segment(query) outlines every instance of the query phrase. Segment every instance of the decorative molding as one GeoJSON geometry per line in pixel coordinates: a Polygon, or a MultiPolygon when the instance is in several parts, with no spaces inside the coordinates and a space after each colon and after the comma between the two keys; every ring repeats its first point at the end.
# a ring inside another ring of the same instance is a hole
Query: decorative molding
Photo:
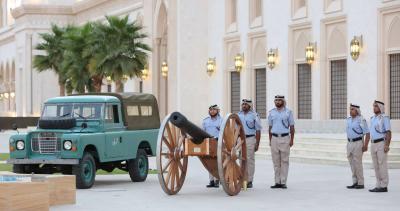
{"type": "MultiPolygon", "coordinates": [[[[400,4],[396,2],[389,3],[384,6],[377,9],[378,13],[378,22],[377,20],[378,28],[378,36],[377,40],[378,44],[377,48],[378,54],[377,69],[377,94],[376,98],[381,99],[387,104],[390,105],[390,75],[389,70],[388,55],[392,53],[396,53],[400,52],[400,49],[395,48],[391,48],[387,46],[387,41],[389,37],[390,28],[389,25],[391,25],[393,21],[394,15],[400,17],[400,4]]],[[[387,113],[390,113],[390,106],[388,106],[386,110],[387,113]]]]}
{"type": "MultiPolygon", "coordinates": [[[[297,64],[301,63],[305,63],[305,57],[304,60],[296,60],[295,52],[297,48],[296,49],[297,44],[296,35],[298,33],[303,33],[307,31],[308,31],[311,37],[312,33],[312,22],[310,21],[304,21],[306,22],[297,23],[289,25],[288,48],[288,81],[289,81],[293,82],[288,84],[288,101],[296,116],[294,117],[297,119],[297,84],[297,64]]],[[[314,99],[313,96],[312,99],[314,99]]]]}
{"type": "Polygon", "coordinates": [[[53,15],[73,15],[73,11],[71,6],[50,5],[46,5],[26,4],[22,4],[22,5],[12,10],[11,13],[14,19],[16,19],[22,17],[22,16],[31,14],[34,15],[46,15],[44,14],[53,15]]]}
{"type": "MultiPolygon", "coordinates": [[[[319,58],[320,68],[320,104],[321,112],[320,110],[321,119],[324,120],[330,119],[330,88],[330,66],[329,62],[333,59],[343,58],[347,58],[347,47],[345,55],[335,55],[328,57],[328,46],[329,39],[327,30],[330,26],[334,25],[347,24],[347,15],[339,15],[325,18],[321,20],[321,24],[320,31],[321,29],[320,38],[319,58]]],[[[347,27],[343,27],[346,29],[345,35],[344,35],[347,40],[347,27]]],[[[346,39],[344,45],[348,46],[346,39]]]]}
{"type": "Polygon", "coordinates": [[[324,13],[326,14],[330,14],[340,12],[343,10],[343,0],[324,0],[324,13]]]}

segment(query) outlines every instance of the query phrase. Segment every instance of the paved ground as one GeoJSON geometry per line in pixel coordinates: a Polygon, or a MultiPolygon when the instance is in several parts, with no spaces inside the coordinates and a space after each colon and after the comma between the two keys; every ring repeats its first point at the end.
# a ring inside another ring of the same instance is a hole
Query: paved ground
{"type": "MultiPolygon", "coordinates": [[[[268,187],[272,184],[273,173],[271,161],[267,160],[257,160],[257,164],[254,188],[245,192],[241,192],[238,196],[228,197],[222,189],[205,189],[208,177],[206,172],[197,158],[190,158],[189,163],[188,174],[182,190],[176,196],[167,196],[160,187],[156,175],[150,175],[145,183],[131,183],[128,175],[108,176],[98,176],[94,188],[87,190],[77,190],[77,205],[55,206],[51,210],[55,211],[80,210],[84,211],[99,210],[171,210],[175,211],[184,210],[196,211],[221,210],[232,210],[236,211],[245,210],[335,210],[360,210],[364,211],[371,210],[400,210],[400,169],[390,170],[390,184],[388,193],[370,193],[366,190],[348,190],[344,187],[350,183],[350,171],[347,167],[299,164],[291,163],[288,186],[288,190],[273,190],[268,187]]],[[[365,169],[366,188],[374,187],[374,179],[372,169],[365,169]]]]}

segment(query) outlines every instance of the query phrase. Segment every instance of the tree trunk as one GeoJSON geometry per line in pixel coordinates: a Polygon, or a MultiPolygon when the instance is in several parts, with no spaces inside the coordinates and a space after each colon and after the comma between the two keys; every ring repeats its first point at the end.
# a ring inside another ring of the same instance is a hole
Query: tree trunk
{"type": "Polygon", "coordinates": [[[59,82],[59,96],[65,96],[65,83],[59,82]]]}
{"type": "Polygon", "coordinates": [[[93,76],[92,79],[93,79],[93,83],[94,91],[98,93],[102,92],[101,91],[102,82],[103,78],[102,76],[93,76]]]}
{"type": "Polygon", "coordinates": [[[124,85],[121,80],[117,80],[115,81],[116,87],[116,92],[118,93],[122,93],[124,90],[124,85]]]}

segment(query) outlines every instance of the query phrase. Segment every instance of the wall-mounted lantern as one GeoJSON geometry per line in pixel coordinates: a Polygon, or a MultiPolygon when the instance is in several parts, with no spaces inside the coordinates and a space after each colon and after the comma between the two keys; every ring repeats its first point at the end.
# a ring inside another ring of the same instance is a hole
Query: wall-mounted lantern
{"type": "Polygon", "coordinates": [[[275,66],[277,62],[278,52],[278,48],[273,49],[271,48],[267,53],[267,63],[268,67],[272,70],[275,66]]]}
{"type": "Polygon", "coordinates": [[[316,46],[316,42],[312,43],[310,42],[306,47],[305,52],[306,62],[311,65],[314,61],[315,60],[316,46]]]}
{"type": "Polygon", "coordinates": [[[129,78],[129,76],[127,75],[123,75],[121,79],[122,84],[123,83],[126,83],[129,78]]]}
{"type": "Polygon", "coordinates": [[[234,60],[235,69],[238,73],[239,72],[243,69],[244,58],[244,54],[242,53],[243,54],[238,53],[235,57],[234,60]]]}
{"type": "Polygon", "coordinates": [[[143,68],[141,78],[143,81],[146,80],[148,78],[149,72],[148,64],[147,63],[144,67],[144,70],[143,68]]]}
{"type": "Polygon", "coordinates": [[[362,35],[358,36],[354,36],[350,43],[350,54],[353,60],[356,61],[358,58],[360,54],[362,46],[363,39],[362,35]]]}
{"type": "Polygon", "coordinates": [[[10,98],[13,98],[11,99],[15,98],[15,92],[10,92],[10,98]]]}
{"type": "Polygon", "coordinates": [[[163,77],[167,77],[168,75],[168,65],[166,61],[163,61],[162,64],[161,69],[161,73],[163,77]]]}
{"type": "Polygon", "coordinates": [[[208,58],[207,65],[207,73],[210,77],[216,70],[216,59],[215,57],[213,58],[208,58]]]}
{"type": "Polygon", "coordinates": [[[111,76],[106,76],[106,81],[107,85],[111,85],[112,84],[112,80],[111,76]]]}

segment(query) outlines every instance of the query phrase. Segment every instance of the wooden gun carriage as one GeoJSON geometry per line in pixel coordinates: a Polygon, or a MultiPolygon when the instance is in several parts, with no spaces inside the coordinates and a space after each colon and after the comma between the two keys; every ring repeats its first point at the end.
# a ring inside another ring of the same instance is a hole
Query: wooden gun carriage
{"type": "Polygon", "coordinates": [[[210,174],[219,179],[224,190],[230,196],[236,195],[241,191],[242,187],[246,187],[247,178],[246,143],[246,139],[243,126],[237,114],[228,114],[224,119],[220,131],[218,140],[187,120],[185,116],[178,112],[174,112],[167,116],[163,121],[159,130],[157,148],[157,158],[158,178],[161,186],[164,192],[170,195],[178,193],[183,185],[186,175],[189,156],[197,156],[210,174]]]}

